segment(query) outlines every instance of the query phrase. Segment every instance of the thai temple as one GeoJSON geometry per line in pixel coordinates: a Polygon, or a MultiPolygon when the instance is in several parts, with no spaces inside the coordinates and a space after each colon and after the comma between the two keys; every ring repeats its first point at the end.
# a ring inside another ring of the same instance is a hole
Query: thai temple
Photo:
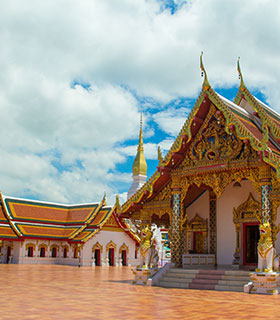
{"type": "Polygon", "coordinates": [[[238,60],[238,69],[240,81],[239,88],[233,103],[219,94],[210,86],[201,56],[201,68],[204,79],[201,91],[192,109],[173,144],[167,153],[163,158],[159,150],[159,162],[156,172],[121,206],[121,217],[129,219],[133,222],[141,221],[142,225],[150,225],[154,223],[168,228],[171,248],[171,261],[176,267],[193,268],[204,266],[248,270],[256,268],[257,262],[257,248],[259,237],[259,223],[266,218],[272,225],[272,239],[277,251],[280,252],[280,241],[277,235],[279,230],[280,180],[280,115],[254,96],[245,85],[238,60]]]}
{"type": "Polygon", "coordinates": [[[280,115],[254,96],[245,85],[238,61],[238,70],[240,81],[239,89],[233,102],[218,94],[210,85],[201,57],[201,68],[204,79],[200,93],[191,111],[169,151],[163,157],[159,148],[158,155],[159,162],[155,173],[147,180],[147,165],[144,155],[142,120],[141,116],[138,148],[133,167],[133,183],[128,193],[128,200],[121,206],[117,198],[115,206],[107,207],[104,199],[99,203],[76,205],[72,206],[11,198],[1,195],[0,218],[1,263],[53,263],[77,265],[137,265],[137,250],[140,240],[135,225],[156,225],[166,231],[170,240],[171,260],[175,267],[196,268],[203,266],[250,270],[257,266],[257,247],[259,239],[259,223],[265,219],[270,222],[272,230],[272,240],[277,251],[280,252],[280,240],[277,236],[279,230],[280,216],[279,212],[280,198],[280,115]]]}
{"type": "Polygon", "coordinates": [[[135,265],[137,261],[137,247],[139,243],[139,237],[124,220],[119,218],[119,202],[117,197],[114,207],[106,206],[105,195],[100,203],[73,205],[65,205],[13,198],[1,195],[0,218],[0,258],[2,263],[37,264],[58,264],[82,266],[118,266],[135,265]]]}

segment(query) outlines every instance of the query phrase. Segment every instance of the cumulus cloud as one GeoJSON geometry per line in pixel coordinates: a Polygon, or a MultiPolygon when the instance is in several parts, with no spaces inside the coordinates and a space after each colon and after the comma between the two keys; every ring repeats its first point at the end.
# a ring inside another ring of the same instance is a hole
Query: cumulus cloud
{"type": "Polygon", "coordinates": [[[119,183],[126,183],[129,189],[129,172],[118,172],[118,164],[124,164],[129,156],[133,156],[136,151],[126,143],[138,137],[140,104],[142,100],[147,123],[144,137],[150,142],[145,147],[146,159],[155,159],[158,140],[154,141],[155,123],[166,135],[160,145],[164,149],[171,145],[169,136],[175,137],[186,118],[189,106],[169,107],[165,111],[161,110],[171,100],[181,96],[195,98],[201,87],[199,64],[199,52],[204,49],[204,60],[210,82],[215,87],[230,87],[238,84],[235,59],[240,55],[244,78],[249,88],[260,90],[274,108],[279,109],[280,92],[278,82],[280,75],[279,57],[280,3],[274,1],[238,0],[234,1],[214,0],[175,1],[176,10],[171,10],[172,6],[163,6],[162,1],[144,0],[99,1],[95,0],[29,1],[0,1],[0,37],[1,41],[0,62],[0,92],[1,132],[0,182],[3,192],[10,195],[31,196],[45,200],[66,202],[99,201],[105,189],[112,202],[119,183]]]}

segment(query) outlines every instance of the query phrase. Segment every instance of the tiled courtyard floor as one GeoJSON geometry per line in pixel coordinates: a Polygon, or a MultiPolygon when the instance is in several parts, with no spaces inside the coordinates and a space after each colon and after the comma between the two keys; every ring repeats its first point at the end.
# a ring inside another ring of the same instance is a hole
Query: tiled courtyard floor
{"type": "Polygon", "coordinates": [[[168,289],[153,287],[132,286],[132,274],[129,267],[121,268],[113,267],[81,268],[65,266],[19,265],[0,265],[0,319],[83,319],[186,319],[278,319],[280,312],[280,296],[247,295],[242,293],[168,289]]]}

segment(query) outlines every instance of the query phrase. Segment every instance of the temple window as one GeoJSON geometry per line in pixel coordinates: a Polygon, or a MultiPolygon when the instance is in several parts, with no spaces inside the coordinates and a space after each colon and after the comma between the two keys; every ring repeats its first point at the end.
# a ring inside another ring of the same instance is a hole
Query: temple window
{"type": "Polygon", "coordinates": [[[63,252],[63,257],[66,258],[67,258],[67,249],[68,248],[64,247],[63,252]]]}
{"type": "Polygon", "coordinates": [[[74,257],[75,259],[78,258],[78,250],[76,246],[74,249],[74,257]]]}
{"type": "Polygon", "coordinates": [[[45,250],[46,252],[45,247],[41,247],[40,250],[40,257],[45,257],[45,250]]]}
{"type": "Polygon", "coordinates": [[[27,256],[29,257],[33,257],[33,246],[29,246],[27,249],[27,256]]]}
{"type": "Polygon", "coordinates": [[[57,248],[55,247],[53,247],[51,253],[52,258],[56,258],[57,256],[57,248]]]}

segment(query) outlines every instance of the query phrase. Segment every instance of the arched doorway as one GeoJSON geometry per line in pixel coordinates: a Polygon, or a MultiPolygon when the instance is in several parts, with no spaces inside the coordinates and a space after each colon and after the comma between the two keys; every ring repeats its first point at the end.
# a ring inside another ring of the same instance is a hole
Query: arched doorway
{"type": "Polygon", "coordinates": [[[102,245],[98,242],[96,242],[92,248],[93,258],[94,259],[93,264],[96,266],[101,266],[101,256],[103,249],[102,245]]]}
{"type": "Polygon", "coordinates": [[[98,266],[102,265],[101,264],[101,250],[99,249],[95,249],[94,252],[95,265],[98,266]]]}
{"type": "Polygon", "coordinates": [[[109,266],[114,266],[115,260],[114,262],[115,256],[115,252],[114,248],[109,248],[108,255],[109,262],[109,266]]]}
{"type": "Polygon", "coordinates": [[[121,255],[122,260],[122,264],[123,266],[127,266],[127,251],[126,250],[122,250],[121,255]]]}
{"type": "Polygon", "coordinates": [[[258,257],[257,256],[257,246],[259,238],[259,232],[258,227],[260,219],[261,210],[261,206],[259,202],[254,199],[250,192],[248,199],[237,208],[233,210],[233,221],[235,225],[236,235],[236,248],[235,250],[233,264],[248,265],[256,265],[258,257]]]}
{"type": "Polygon", "coordinates": [[[124,243],[123,243],[119,250],[121,261],[122,266],[126,266],[128,265],[128,261],[127,261],[129,249],[127,245],[124,243]]]}
{"type": "Polygon", "coordinates": [[[11,246],[8,246],[7,249],[7,256],[6,263],[8,264],[10,259],[11,253],[11,246]]]}
{"type": "Polygon", "coordinates": [[[107,255],[108,262],[109,266],[114,266],[115,264],[115,258],[116,244],[112,241],[110,241],[107,245],[106,247],[107,255]]]}
{"type": "Polygon", "coordinates": [[[47,247],[45,244],[41,244],[38,249],[39,249],[39,256],[42,258],[46,257],[47,247]]]}

